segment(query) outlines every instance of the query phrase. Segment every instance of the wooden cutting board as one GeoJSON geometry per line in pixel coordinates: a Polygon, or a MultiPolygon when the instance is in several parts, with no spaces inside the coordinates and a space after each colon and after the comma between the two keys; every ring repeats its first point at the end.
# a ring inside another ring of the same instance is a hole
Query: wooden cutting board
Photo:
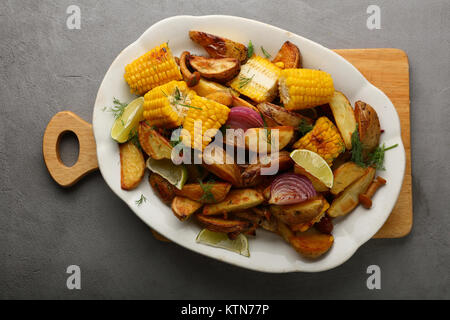
{"type": "Polygon", "coordinates": [[[412,193],[411,159],[410,136],[410,106],[409,83],[409,64],[407,55],[404,51],[397,49],[345,49],[343,50],[333,50],[350,62],[374,85],[383,91],[390,99],[393,103],[399,115],[402,133],[402,139],[406,154],[406,164],[405,175],[402,188],[397,202],[390,216],[384,225],[373,238],[398,238],[406,236],[410,232],[413,222],[412,193]]]}
{"type": "MultiPolygon", "coordinates": [[[[399,49],[344,49],[335,51],[351,63],[373,84],[384,92],[392,101],[399,115],[402,129],[402,138],[406,153],[406,170],[402,189],[398,201],[386,223],[373,238],[399,238],[407,235],[412,228],[413,218],[412,204],[410,138],[410,111],[409,88],[409,65],[407,55],[399,49]]],[[[87,174],[98,169],[96,153],[96,147],[91,124],[86,122],[70,111],[63,111],[54,116],[45,130],[43,141],[43,153],[45,162],[52,177],[58,184],[64,187],[70,187],[87,174]],[[80,145],[79,160],[73,167],[69,168],[64,165],[60,158],[58,149],[60,138],[67,131],[73,132],[77,135],[80,145]]],[[[164,237],[154,232],[155,237],[162,241],[167,241],[164,237]]]]}

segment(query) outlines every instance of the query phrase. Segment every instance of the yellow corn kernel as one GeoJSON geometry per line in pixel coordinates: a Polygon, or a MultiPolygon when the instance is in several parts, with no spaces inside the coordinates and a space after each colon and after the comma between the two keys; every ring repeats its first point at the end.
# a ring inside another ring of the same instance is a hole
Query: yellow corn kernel
{"type": "Polygon", "coordinates": [[[153,49],[126,66],[124,77],[130,88],[132,94],[143,95],[154,88],[174,80],[181,80],[182,76],[169,47],[167,43],[165,43],[160,46],[153,49]]]}
{"type": "Polygon", "coordinates": [[[247,63],[241,67],[240,73],[236,78],[231,81],[230,85],[233,89],[250,98],[254,101],[259,103],[264,102],[270,102],[277,96],[278,90],[278,79],[281,72],[280,68],[268,60],[262,57],[254,55],[253,57],[249,59],[247,63]]]}
{"type": "Polygon", "coordinates": [[[148,92],[144,97],[144,117],[150,125],[162,128],[173,128],[181,126],[190,106],[192,97],[195,96],[195,92],[189,89],[187,85],[184,81],[171,81],[171,82],[155,88],[148,92]]]}
{"type": "Polygon", "coordinates": [[[341,153],[345,151],[345,146],[342,138],[336,126],[326,117],[322,117],[317,120],[313,129],[299,140],[292,146],[296,149],[306,149],[318,153],[330,166],[334,159],[341,153]]]}
{"type": "Polygon", "coordinates": [[[190,105],[193,107],[189,109],[183,124],[183,130],[181,133],[182,142],[187,146],[198,150],[202,150],[210,143],[217,132],[227,121],[230,110],[229,108],[219,103],[209,99],[197,96],[194,96],[191,101],[190,105]]]}
{"type": "Polygon", "coordinates": [[[315,107],[329,102],[333,96],[334,92],[333,80],[330,74],[320,70],[304,69],[286,69],[281,72],[279,80],[279,89],[280,97],[284,105],[287,110],[298,110],[315,107]]]}

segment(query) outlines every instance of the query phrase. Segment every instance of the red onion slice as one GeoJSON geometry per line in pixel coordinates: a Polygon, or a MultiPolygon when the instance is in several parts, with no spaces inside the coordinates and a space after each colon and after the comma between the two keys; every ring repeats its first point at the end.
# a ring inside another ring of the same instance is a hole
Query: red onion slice
{"type": "Polygon", "coordinates": [[[306,177],[302,175],[298,175],[294,173],[285,173],[275,178],[271,185],[271,197],[269,201],[270,204],[283,205],[295,204],[303,202],[316,196],[317,194],[310,180],[306,177]]]}
{"type": "Polygon", "coordinates": [[[254,110],[246,107],[233,107],[230,111],[226,125],[228,128],[237,129],[242,129],[245,131],[250,128],[256,128],[263,127],[264,123],[262,118],[260,114],[254,110]]]}

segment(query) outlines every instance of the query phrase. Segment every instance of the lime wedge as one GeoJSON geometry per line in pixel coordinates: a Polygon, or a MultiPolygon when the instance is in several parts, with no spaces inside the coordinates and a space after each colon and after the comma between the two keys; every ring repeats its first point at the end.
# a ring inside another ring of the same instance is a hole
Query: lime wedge
{"type": "Polygon", "coordinates": [[[325,160],[321,156],[316,153],[309,150],[303,149],[299,149],[293,151],[290,155],[294,162],[298,165],[304,169],[310,174],[319,180],[329,188],[333,186],[334,177],[331,169],[325,160]]]}
{"type": "Polygon", "coordinates": [[[206,229],[203,229],[198,235],[195,242],[207,245],[228,250],[237,253],[246,257],[250,257],[248,240],[246,236],[240,233],[237,238],[231,241],[225,233],[214,232],[206,229]]]}
{"type": "Polygon", "coordinates": [[[177,189],[181,190],[186,182],[188,177],[188,173],[187,168],[183,165],[176,165],[169,159],[156,160],[149,157],[147,161],[147,166],[149,170],[160,175],[174,185],[177,189]]]}
{"type": "Polygon", "coordinates": [[[135,129],[136,129],[139,122],[143,120],[143,109],[144,99],[145,98],[141,97],[134,100],[130,103],[126,107],[123,113],[120,117],[116,119],[111,131],[111,137],[115,140],[120,143],[125,143],[130,137],[130,132],[135,129]]]}

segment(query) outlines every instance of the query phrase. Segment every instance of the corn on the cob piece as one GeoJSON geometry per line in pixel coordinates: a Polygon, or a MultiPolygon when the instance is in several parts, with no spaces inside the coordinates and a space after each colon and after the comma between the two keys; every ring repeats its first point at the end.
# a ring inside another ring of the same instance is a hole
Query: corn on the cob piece
{"type": "Polygon", "coordinates": [[[341,153],[345,151],[345,146],[342,138],[336,126],[326,117],[322,117],[317,120],[313,129],[299,140],[292,146],[296,149],[307,149],[317,153],[325,159],[330,166],[334,159],[341,153]]]}
{"type": "Polygon", "coordinates": [[[148,52],[125,67],[125,73],[124,77],[130,88],[133,94],[143,95],[152,89],[160,85],[162,85],[172,80],[181,80],[182,76],[169,47],[167,43],[165,43],[148,52]]]}
{"type": "Polygon", "coordinates": [[[286,69],[281,72],[279,79],[279,87],[280,97],[284,105],[287,110],[299,110],[318,106],[329,102],[333,96],[334,90],[333,81],[330,75],[324,71],[308,69],[286,69]]]}
{"type": "Polygon", "coordinates": [[[190,107],[191,100],[195,96],[195,92],[188,88],[187,84],[183,81],[171,81],[171,82],[155,88],[148,92],[144,97],[144,117],[150,125],[162,128],[174,128],[182,125],[184,119],[190,107]]]}
{"type": "Polygon", "coordinates": [[[279,67],[262,57],[254,55],[253,57],[249,59],[247,63],[241,67],[240,73],[230,84],[231,87],[242,94],[246,95],[256,102],[260,103],[263,102],[271,102],[276,97],[278,89],[277,85],[281,70],[279,67]]]}
{"type": "Polygon", "coordinates": [[[210,143],[217,132],[225,123],[227,121],[230,110],[229,108],[219,103],[209,99],[197,96],[192,97],[190,105],[194,108],[190,108],[185,118],[183,125],[183,130],[181,134],[182,142],[187,146],[198,150],[202,150],[210,143]]]}

